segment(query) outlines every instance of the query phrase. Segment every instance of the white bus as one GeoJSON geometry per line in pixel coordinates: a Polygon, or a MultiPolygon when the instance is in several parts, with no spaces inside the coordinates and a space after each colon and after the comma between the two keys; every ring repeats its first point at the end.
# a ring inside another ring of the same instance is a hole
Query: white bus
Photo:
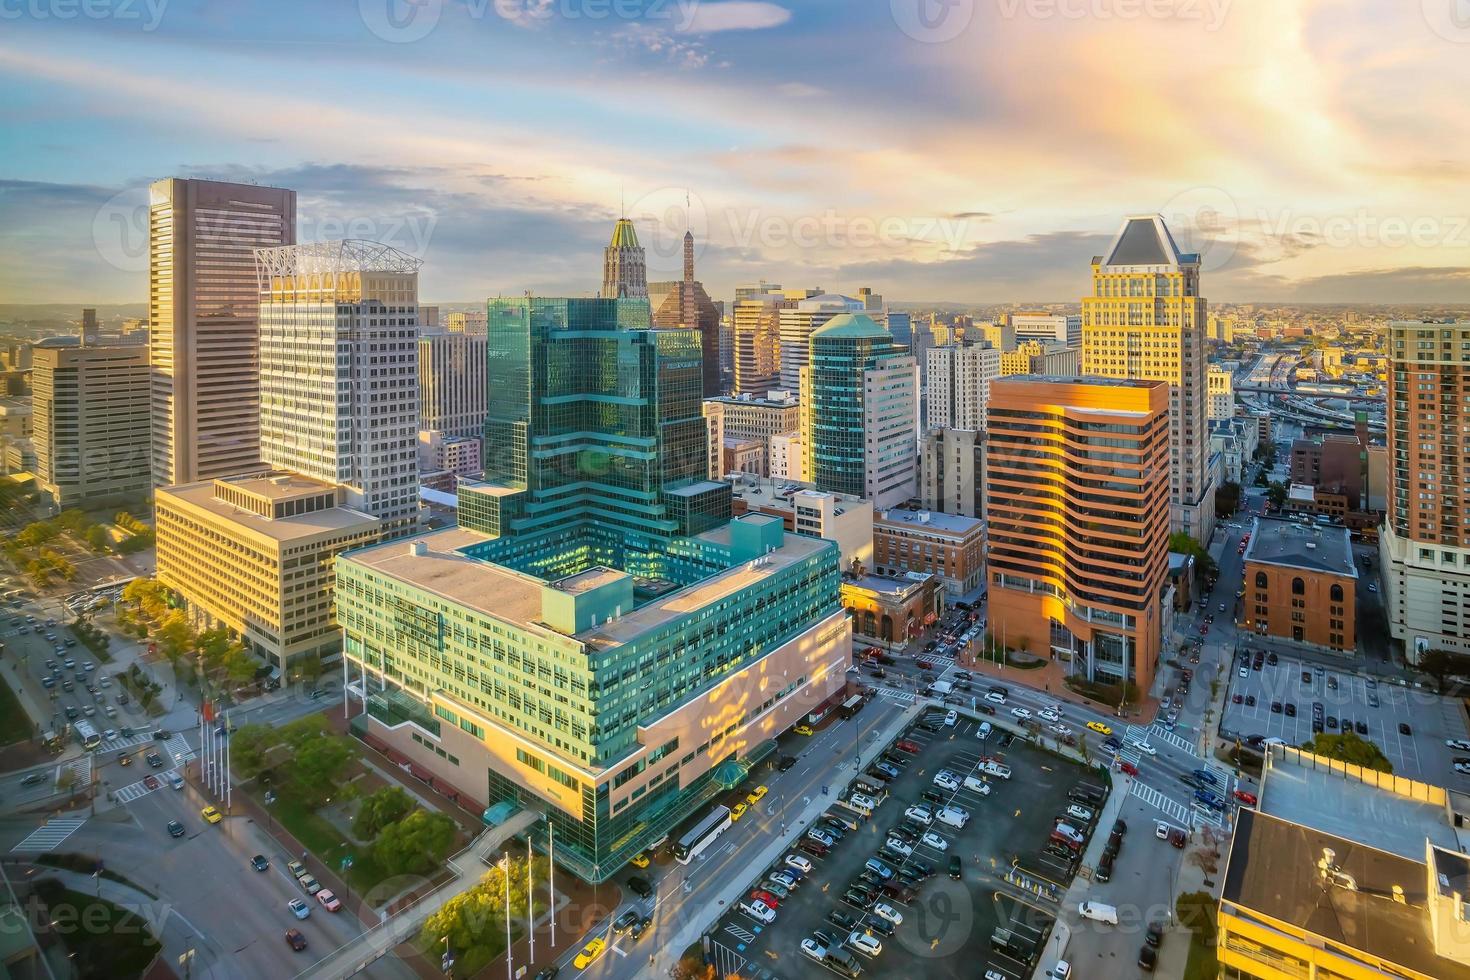
{"type": "Polygon", "coordinates": [[[74,723],[74,730],[80,743],[88,750],[95,750],[101,745],[101,738],[91,724],[83,719],[74,723]]]}
{"type": "Polygon", "coordinates": [[[687,865],[690,861],[701,853],[723,833],[732,823],[729,808],[722,805],[715,807],[693,828],[678,841],[674,849],[674,854],[679,863],[687,865]]]}

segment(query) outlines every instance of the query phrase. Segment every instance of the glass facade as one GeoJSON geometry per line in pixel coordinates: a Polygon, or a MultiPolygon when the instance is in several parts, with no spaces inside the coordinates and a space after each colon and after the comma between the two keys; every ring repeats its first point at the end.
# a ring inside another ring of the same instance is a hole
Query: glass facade
{"type": "Polygon", "coordinates": [[[887,358],[906,357],[908,352],[875,323],[869,332],[847,329],[819,330],[811,335],[808,367],[802,374],[801,403],[807,419],[806,428],[809,478],[818,489],[868,498],[868,460],[865,433],[865,373],[887,358]]]}

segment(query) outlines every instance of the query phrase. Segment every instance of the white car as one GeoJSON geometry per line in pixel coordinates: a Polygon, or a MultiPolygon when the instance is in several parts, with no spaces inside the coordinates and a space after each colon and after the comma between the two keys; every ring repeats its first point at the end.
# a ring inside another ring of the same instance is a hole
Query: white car
{"type": "Polygon", "coordinates": [[[983,796],[988,796],[991,792],[991,785],[987,782],[972,774],[965,777],[963,785],[965,789],[983,796]]]}
{"type": "Polygon", "coordinates": [[[1156,751],[1152,745],[1148,742],[1137,742],[1135,743],[1128,743],[1131,747],[1144,754],[1150,756],[1156,756],[1156,751]]]}
{"type": "Polygon", "coordinates": [[[1470,750],[1470,740],[1458,739],[1447,739],[1444,744],[1452,749],[1463,750],[1470,750]]]}
{"type": "Polygon", "coordinates": [[[1042,720],[1051,723],[1055,723],[1060,721],[1060,716],[1056,711],[1049,709],[1044,709],[1038,712],[1038,717],[1042,720]]]}
{"type": "Polygon", "coordinates": [[[916,805],[908,808],[905,812],[905,817],[913,820],[925,826],[931,825],[933,818],[931,809],[926,806],[916,805]]]}
{"type": "Polygon", "coordinates": [[[886,846],[893,851],[905,857],[912,855],[912,846],[897,837],[889,837],[886,841],[886,846]]]}
{"type": "Polygon", "coordinates": [[[804,874],[809,874],[813,868],[813,864],[808,858],[793,854],[788,854],[784,859],[784,863],[788,866],[794,868],[804,874]]]}
{"type": "Polygon", "coordinates": [[[878,903],[873,907],[872,912],[879,917],[886,920],[896,926],[902,925],[903,919],[902,914],[890,906],[884,903],[878,903]]]}
{"type": "Polygon", "coordinates": [[[1453,768],[1457,773],[1462,774],[1470,775],[1470,763],[1454,763],[1453,768]]]}
{"type": "Polygon", "coordinates": [[[882,944],[877,938],[866,933],[858,931],[852,931],[847,940],[847,945],[868,957],[875,957],[882,952],[882,944]]]}
{"type": "Polygon", "coordinates": [[[801,941],[801,948],[804,954],[820,963],[825,960],[826,951],[825,947],[812,938],[806,938],[801,941]]]}
{"type": "Polygon", "coordinates": [[[1245,678],[1249,677],[1249,671],[1246,666],[1242,665],[1238,670],[1238,674],[1240,678],[1245,678]]]}
{"type": "Polygon", "coordinates": [[[1010,713],[1017,718],[1024,720],[1032,717],[1032,712],[1024,707],[1018,706],[1011,709],[1010,713]]]}
{"type": "Polygon", "coordinates": [[[1052,733],[1061,736],[1068,736],[1074,734],[1073,730],[1064,724],[1053,724],[1049,729],[1052,733]]]}
{"type": "Polygon", "coordinates": [[[1003,705],[1007,703],[1005,695],[995,691],[991,691],[985,695],[984,700],[999,705],[1003,705]]]}
{"type": "Polygon", "coordinates": [[[799,878],[784,871],[776,871],[769,874],[766,880],[777,884],[785,888],[789,891],[797,889],[800,883],[799,878]]]}
{"type": "Polygon", "coordinates": [[[743,913],[764,924],[771,924],[776,918],[776,912],[760,900],[747,900],[740,903],[739,908],[743,913]]]}
{"type": "Polygon", "coordinates": [[[947,713],[944,720],[944,725],[951,728],[957,724],[958,716],[955,710],[951,709],[947,713]]]}
{"type": "Polygon", "coordinates": [[[960,807],[945,807],[936,814],[936,819],[940,822],[958,829],[963,829],[970,817],[969,812],[960,807]]]}
{"type": "Polygon", "coordinates": [[[921,843],[942,852],[948,850],[948,841],[939,835],[931,831],[924,833],[920,839],[921,843]]]}
{"type": "Polygon", "coordinates": [[[954,775],[944,770],[942,770],[933,777],[933,784],[942,789],[949,791],[953,791],[958,789],[960,784],[954,775]]]}
{"type": "Polygon", "coordinates": [[[992,728],[989,722],[981,722],[977,729],[977,736],[979,740],[984,741],[992,734],[992,728]]]}

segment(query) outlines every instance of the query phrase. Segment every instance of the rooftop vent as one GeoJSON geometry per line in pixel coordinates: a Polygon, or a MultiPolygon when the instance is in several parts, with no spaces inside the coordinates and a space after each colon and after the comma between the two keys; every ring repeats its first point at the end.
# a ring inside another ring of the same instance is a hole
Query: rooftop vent
{"type": "Polygon", "coordinates": [[[411,556],[422,557],[428,555],[428,550],[427,543],[423,541],[411,541],[409,544],[409,552],[411,556]]]}

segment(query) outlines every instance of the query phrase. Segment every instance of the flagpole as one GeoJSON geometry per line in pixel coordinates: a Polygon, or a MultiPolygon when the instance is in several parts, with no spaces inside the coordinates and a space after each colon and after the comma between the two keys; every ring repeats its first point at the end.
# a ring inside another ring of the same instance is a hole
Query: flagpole
{"type": "Polygon", "coordinates": [[[510,881],[510,856],[508,850],[505,855],[505,867],[504,871],[506,920],[506,946],[507,968],[507,980],[513,980],[513,970],[512,966],[513,954],[511,943],[510,881]]]}
{"type": "Polygon", "coordinates": [[[534,965],[535,957],[534,921],[533,870],[533,853],[531,835],[527,834],[527,897],[528,901],[527,916],[527,924],[530,947],[530,963],[534,965]]]}
{"type": "Polygon", "coordinates": [[[548,819],[548,842],[549,864],[548,880],[550,900],[550,939],[553,949],[555,948],[555,928],[557,915],[555,906],[554,883],[554,825],[548,819]]]}
{"type": "Polygon", "coordinates": [[[229,812],[232,798],[232,785],[230,777],[230,751],[228,713],[226,712],[224,719],[224,726],[226,730],[225,741],[225,767],[224,771],[226,812],[229,812]]]}

